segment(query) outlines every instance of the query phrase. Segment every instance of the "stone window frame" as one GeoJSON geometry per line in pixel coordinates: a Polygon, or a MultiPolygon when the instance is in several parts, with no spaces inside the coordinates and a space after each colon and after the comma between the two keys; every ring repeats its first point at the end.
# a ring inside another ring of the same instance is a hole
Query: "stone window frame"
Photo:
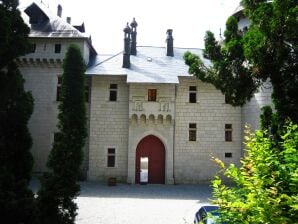
{"type": "Polygon", "coordinates": [[[197,123],[189,123],[189,127],[188,132],[189,133],[188,136],[188,140],[192,142],[198,141],[197,140],[197,123]]]}
{"type": "Polygon", "coordinates": [[[116,147],[112,146],[105,147],[106,150],[105,151],[106,156],[104,157],[106,158],[105,161],[105,167],[110,169],[117,168],[117,151],[116,147]],[[109,166],[109,157],[114,157],[114,166],[109,166]],[[109,152],[110,149],[112,149],[115,151],[113,152],[109,152]]]}
{"type": "Polygon", "coordinates": [[[110,83],[108,87],[109,92],[108,97],[108,101],[111,102],[117,102],[118,100],[118,95],[119,85],[116,83],[110,83]],[[112,94],[115,93],[115,95],[112,94]]]}
{"type": "Polygon", "coordinates": [[[225,126],[225,142],[232,142],[233,139],[232,134],[233,130],[232,125],[231,123],[226,123],[225,126]]]}
{"type": "Polygon", "coordinates": [[[188,102],[191,103],[197,103],[197,86],[192,86],[194,85],[190,86],[189,87],[188,102]]]}

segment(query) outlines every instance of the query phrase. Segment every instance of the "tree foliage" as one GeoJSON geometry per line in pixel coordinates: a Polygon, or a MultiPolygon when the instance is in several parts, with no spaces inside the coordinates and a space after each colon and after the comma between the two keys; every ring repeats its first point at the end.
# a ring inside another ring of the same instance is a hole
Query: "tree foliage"
{"type": "Polygon", "coordinates": [[[298,99],[296,95],[298,91],[298,77],[297,73],[298,67],[298,59],[297,55],[298,51],[297,43],[298,39],[298,19],[298,8],[296,0],[275,0],[269,4],[266,0],[243,0],[244,10],[245,15],[249,18],[251,24],[247,32],[243,34],[238,31],[237,21],[235,17],[230,17],[226,23],[226,30],[224,34],[225,39],[223,45],[216,41],[213,34],[209,31],[206,31],[204,56],[212,62],[211,66],[205,66],[200,57],[189,52],[186,53],[184,57],[186,64],[189,65],[189,73],[193,74],[201,80],[205,82],[211,83],[225,94],[228,102],[235,106],[241,106],[251,98],[261,83],[268,79],[272,82],[273,90],[272,98],[274,102],[275,108],[279,113],[282,118],[290,117],[293,122],[298,122],[298,99]]]}
{"type": "Polygon", "coordinates": [[[21,74],[13,60],[25,53],[29,46],[28,37],[29,29],[24,23],[17,8],[19,1],[7,0],[5,1],[0,1],[0,208],[1,220],[9,221],[9,223],[35,223],[35,209],[33,193],[28,187],[31,176],[31,172],[33,164],[33,158],[30,152],[32,141],[27,125],[33,110],[33,99],[31,93],[24,90],[24,80],[21,74]]]}
{"type": "Polygon", "coordinates": [[[17,8],[19,1],[17,0],[1,0],[0,3],[0,70],[4,68],[10,62],[16,58],[27,53],[30,48],[30,45],[28,39],[28,35],[30,31],[29,27],[25,24],[21,16],[20,12],[17,8]]]}
{"type": "Polygon", "coordinates": [[[298,155],[297,151],[298,145],[298,126],[290,123],[282,129],[281,139],[278,143],[267,131],[263,130],[258,131],[254,134],[248,132],[246,137],[247,155],[241,162],[242,164],[239,169],[232,165],[226,168],[220,160],[216,160],[225,176],[231,179],[234,185],[228,188],[217,175],[213,181],[213,193],[216,199],[213,202],[220,205],[222,221],[229,223],[254,223],[259,224],[292,223],[296,223],[298,219],[298,155]]]}
{"type": "Polygon", "coordinates": [[[42,185],[39,194],[38,204],[40,208],[40,213],[41,223],[55,223],[60,224],[74,223],[77,207],[73,199],[79,194],[80,188],[76,182],[78,178],[80,168],[83,158],[83,153],[82,149],[84,145],[87,134],[86,125],[86,116],[84,87],[85,81],[85,65],[79,48],[75,45],[70,45],[67,52],[63,65],[64,71],[62,77],[62,100],[59,106],[59,116],[58,131],[55,135],[53,146],[47,164],[52,172],[45,174],[42,180],[42,185]]]}

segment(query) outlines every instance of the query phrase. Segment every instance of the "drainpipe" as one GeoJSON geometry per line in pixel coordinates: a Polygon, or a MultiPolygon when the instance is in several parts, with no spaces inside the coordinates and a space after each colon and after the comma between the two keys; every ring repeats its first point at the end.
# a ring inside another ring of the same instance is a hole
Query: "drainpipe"
{"type": "Polygon", "coordinates": [[[175,83],[175,91],[174,106],[174,116],[173,123],[174,121],[173,128],[173,175],[174,185],[176,184],[175,175],[175,143],[176,127],[176,108],[177,92],[177,86],[175,83]]]}

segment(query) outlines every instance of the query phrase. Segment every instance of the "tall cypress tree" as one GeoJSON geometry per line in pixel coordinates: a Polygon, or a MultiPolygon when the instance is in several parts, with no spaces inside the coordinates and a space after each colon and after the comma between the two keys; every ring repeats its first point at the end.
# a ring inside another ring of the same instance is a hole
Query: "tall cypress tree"
{"type": "Polygon", "coordinates": [[[34,223],[35,219],[34,200],[32,191],[28,188],[33,162],[33,158],[30,152],[32,141],[27,125],[33,110],[33,99],[31,93],[24,90],[24,80],[21,74],[13,60],[26,53],[30,46],[27,38],[30,30],[23,21],[17,8],[19,1],[13,0],[0,1],[0,212],[1,220],[9,221],[9,223],[34,223]]]}
{"type": "Polygon", "coordinates": [[[63,65],[64,72],[62,76],[62,100],[59,106],[59,120],[58,127],[59,131],[55,135],[55,140],[48,161],[47,165],[52,172],[46,173],[42,180],[42,185],[39,194],[40,223],[53,223],[60,224],[74,223],[76,215],[77,206],[73,200],[79,195],[80,187],[77,183],[81,164],[83,159],[83,153],[82,149],[85,143],[85,139],[87,135],[86,122],[85,93],[84,95],[85,75],[85,65],[79,48],[75,45],[70,45],[67,52],[63,65]]]}

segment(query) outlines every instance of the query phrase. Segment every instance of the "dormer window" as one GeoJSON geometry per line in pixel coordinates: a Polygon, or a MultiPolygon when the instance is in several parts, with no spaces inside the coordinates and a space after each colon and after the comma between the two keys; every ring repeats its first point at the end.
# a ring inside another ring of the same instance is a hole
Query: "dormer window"
{"type": "Polygon", "coordinates": [[[61,44],[55,44],[55,53],[61,53],[61,44]]]}

